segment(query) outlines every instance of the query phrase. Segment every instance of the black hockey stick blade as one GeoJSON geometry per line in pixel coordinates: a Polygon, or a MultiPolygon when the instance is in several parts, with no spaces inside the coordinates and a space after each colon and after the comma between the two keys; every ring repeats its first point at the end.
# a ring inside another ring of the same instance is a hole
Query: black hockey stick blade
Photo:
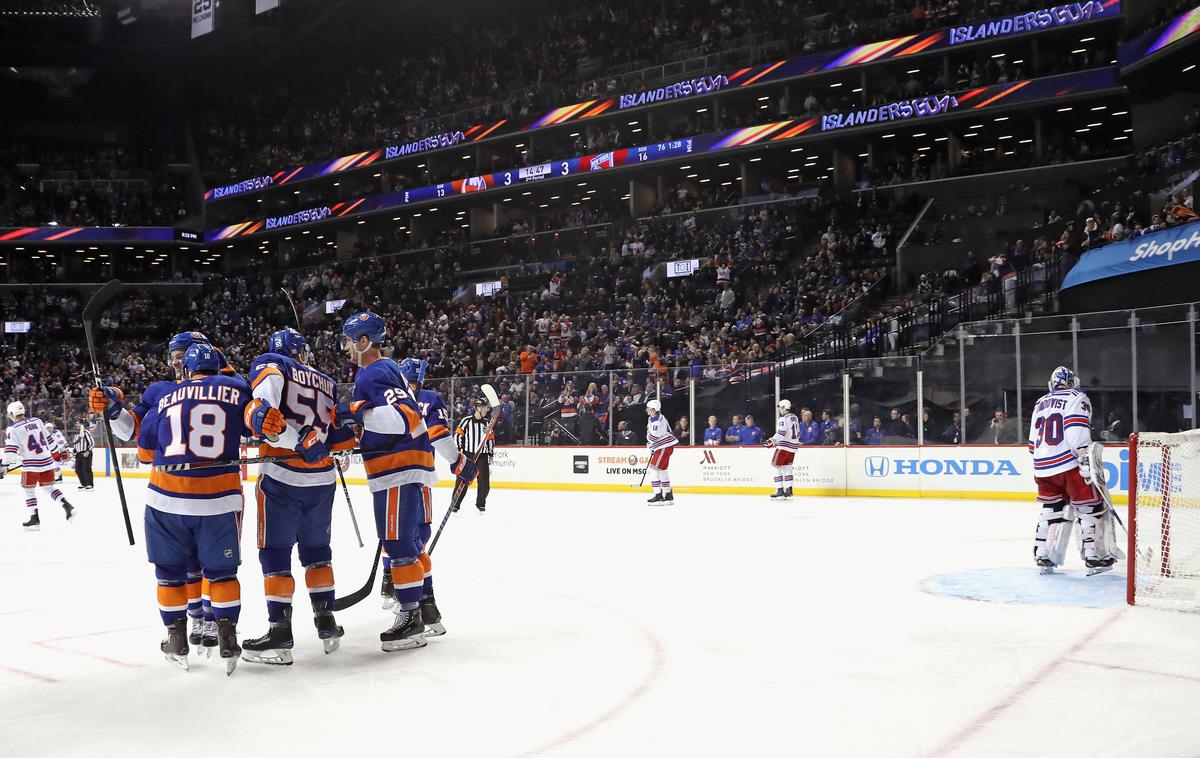
{"type": "MultiPolygon", "coordinates": [[[[124,287],[121,281],[114,279],[102,286],[92,297],[85,306],[82,313],[83,326],[96,388],[102,387],[102,380],[97,358],[94,337],[94,324],[100,312],[124,287]]],[[[112,463],[128,541],[131,546],[135,544],[130,516],[121,476],[119,458],[109,419],[106,414],[101,414],[109,456],[112,463]]]]}
{"type": "Polygon", "coordinates": [[[372,592],[377,574],[383,547],[383,542],[379,541],[377,549],[374,555],[372,567],[367,581],[363,587],[356,591],[343,597],[334,599],[334,610],[339,611],[344,610],[360,602],[364,599],[372,592]]]}

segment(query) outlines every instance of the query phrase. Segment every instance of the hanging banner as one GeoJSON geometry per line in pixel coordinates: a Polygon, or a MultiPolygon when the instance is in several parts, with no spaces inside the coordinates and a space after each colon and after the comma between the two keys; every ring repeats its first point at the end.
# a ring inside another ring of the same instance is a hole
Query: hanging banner
{"type": "Polygon", "coordinates": [[[1200,223],[1190,223],[1173,228],[1140,236],[1135,239],[1112,243],[1096,249],[1087,251],[1067,275],[1062,284],[1063,289],[1113,277],[1169,266],[1200,261],[1200,223]]]}
{"type": "Polygon", "coordinates": [[[192,0],[191,38],[194,39],[214,31],[216,10],[219,6],[218,0],[192,0]]]}

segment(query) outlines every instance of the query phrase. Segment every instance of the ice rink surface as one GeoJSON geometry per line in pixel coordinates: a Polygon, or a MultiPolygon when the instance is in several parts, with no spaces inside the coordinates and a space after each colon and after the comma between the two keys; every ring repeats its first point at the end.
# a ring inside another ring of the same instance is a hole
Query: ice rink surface
{"type": "MultiPolygon", "coordinates": [[[[647,508],[640,493],[563,493],[493,490],[486,517],[467,506],[452,519],[433,558],[436,589],[448,633],[420,650],[384,654],[377,638],[392,616],[372,597],[338,616],[347,631],[340,650],[326,657],[315,636],[298,565],[295,666],[274,668],[243,662],[229,679],[218,661],[193,658],[187,674],[162,660],[152,567],[145,561],[140,502],[145,480],[127,481],[139,545],[127,546],[113,482],[100,479],[94,492],[77,494],[70,478],[63,484],[81,515],[68,526],[57,508],[43,505],[41,533],[23,532],[25,512],[19,488],[11,477],[0,484],[0,750],[5,758],[37,756],[266,755],[637,756],[1200,756],[1200,616],[1126,607],[1118,573],[1085,579],[1075,553],[1064,576],[1038,577],[1028,555],[1038,507],[1031,502],[799,498],[783,505],[759,496],[681,495],[673,508],[647,508]]],[[[367,547],[357,548],[340,492],[334,510],[334,564],[340,596],[362,585],[373,553],[374,535],[366,487],[351,487],[367,547]]],[[[241,637],[256,636],[267,628],[250,512],[243,537],[241,637]]],[[[435,522],[445,509],[450,490],[435,490],[435,522]]]]}

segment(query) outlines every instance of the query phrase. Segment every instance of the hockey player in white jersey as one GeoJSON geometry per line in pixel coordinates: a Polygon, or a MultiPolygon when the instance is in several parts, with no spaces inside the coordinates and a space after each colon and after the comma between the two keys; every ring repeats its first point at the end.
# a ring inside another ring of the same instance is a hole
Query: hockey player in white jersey
{"type": "Polygon", "coordinates": [[[766,446],[773,447],[772,465],[776,490],[770,497],[773,500],[791,499],[793,492],[793,463],[795,454],[799,444],[799,420],[791,411],[790,401],[782,398],[777,405],[777,422],[776,433],[764,442],[766,446]]]}
{"type": "Polygon", "coordinates": [[[1090,575],[1110,570],[1117,558],[1111,512],[1096,487],[1088,449],[1091,442],[1090,422],[1092,409],[1089,399],[1078,389],[1079,379],[1070,369],[1060,366],[1054,370],[1048,383],[1050,391],[1037,401],[1032,416],[1027,447],[1033,457],[1039,502],[1042,506],[1034,547],[1035,561],[1044,574],[1063,564],[1073,522],[1078,521],[1080,552],[1090,575]]]}
{"type": "Polygon", "coordinates": [[[646,502],[656,505],[672,504],[674,500],[668,472],[669,463],[673,448],[678,442],[667,419],[661,412],[661,404],[659,400],[653,399],[646,403],[646,411],[648,416],[647,445],[651,453],[648,469],[655,495],[646,502]]]}
{"type": "Polygon", "coordinates": [[[62,482],[62,470],[64,465],[70,458],[69,446],[62,432],[56,428],[52,422],[45,422],[45,427],[47,431],[52,451],[52,457],[55,463],[55,482],[62,482]]]}
{"type": "Polygon", "coordinates": [[[3,466],[7,469],[20,465],[22,472],[22,484],[30,517],[22,526],[32,531],[41,530],[36,491],[37,486],[49,487],[51,499],[62,506],[67,521],[73,520],[76,511],[54,484],[56,470],[55,455],[57,450],[43,422],[37,418],[26,417],[24,405],[19,401],[12,401],[7,408],[7,414],[11,422],[5,432],[5,446],[3,456],[3,466]]]}

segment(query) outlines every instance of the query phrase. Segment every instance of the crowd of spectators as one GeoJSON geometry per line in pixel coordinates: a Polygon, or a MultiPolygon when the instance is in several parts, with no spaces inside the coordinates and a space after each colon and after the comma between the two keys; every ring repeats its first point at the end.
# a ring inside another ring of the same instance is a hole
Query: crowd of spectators
{"type": "Polygon", "coordinates": [[[53,145],[10,144],[0,148],[0,226],[171,226],[188,214],[183,176],[171,176],[165,170],[170,158],[157,148],[134,149],[123,146],[94,146],[64,147],[61,143],[53,145]]]}

